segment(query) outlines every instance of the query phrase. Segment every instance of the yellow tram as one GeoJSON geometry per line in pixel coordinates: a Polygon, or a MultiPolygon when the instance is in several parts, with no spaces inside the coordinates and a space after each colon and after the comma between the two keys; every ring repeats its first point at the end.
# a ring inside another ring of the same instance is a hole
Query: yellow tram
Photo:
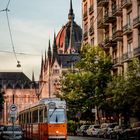
{"type": "Polygon", "coordinates": [[[24,135],[25,138],[33,140],[67,140],[67,126],[66,107],[66,102],[61,100],[58,98],[46,98],[39,101],[39,102],[23,110],[19,113],[19,122],[25,132],[24,135]]]}

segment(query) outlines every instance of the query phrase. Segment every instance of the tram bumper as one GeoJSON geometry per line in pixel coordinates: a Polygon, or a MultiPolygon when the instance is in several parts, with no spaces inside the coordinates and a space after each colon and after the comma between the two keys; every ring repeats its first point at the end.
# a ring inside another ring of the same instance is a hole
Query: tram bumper
{"type": "Polygon", "coordinates": [[[48,140],[59,140],[57,139],[62,140],[66,140],[66,136],[48,136],[48,140]]]}

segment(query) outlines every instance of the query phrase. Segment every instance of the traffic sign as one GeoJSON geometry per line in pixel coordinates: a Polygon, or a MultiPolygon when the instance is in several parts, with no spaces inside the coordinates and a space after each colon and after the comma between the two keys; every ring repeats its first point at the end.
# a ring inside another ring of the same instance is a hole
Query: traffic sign
{"type": "Polygon", "coordinates": [[[17,106],[14,104],[13,103],[10,107],[10,111],[14,111],[13,112],[17,111],[17,106]]]}

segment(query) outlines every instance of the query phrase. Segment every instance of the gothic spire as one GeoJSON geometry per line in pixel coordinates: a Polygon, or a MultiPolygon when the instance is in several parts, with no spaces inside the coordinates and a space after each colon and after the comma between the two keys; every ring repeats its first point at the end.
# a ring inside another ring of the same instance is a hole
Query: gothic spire
{"type": "Polygon", "coordinates": [[[56,40],[56,36],[54,32],[54,36],[53,49],[53,54],[57,55],[55,54],[57,54],[57,49],[56,40]]]}
{"type": "Polygon", "coordinates": [[[49,65],[51,62],[51,56],[52,58],[51,50],[50,39],[49,42],[48,51],[48,55],[49,65]]]}
{"type": "Polygon", "coordinates": [[[73,11],[72,0],[70,0],[70,7],[68,17],[69,20],[74,20],[74,15],[73,11]]]}
{"type": "Polygon", "coordinates": [[[42,54],[41,63],[41,70],[40,75],[40,79],[42,79],[44,67],[43,55],[42,54]]]}
{"type": "Polygon", "coordinates": [[[45,51],[45,64],[47,60],[46,53],[46,49],[45,51]]]}
{"type": "Polygon", "coordinates": [[[32,82],[34,82],[35,81],[34,72],[33,70],[32,72],[32,82]]]}
{"type": "Polygon", "coordinates": [[[73,21],[71,21],[70,34],[69,44],[67,52],[70,53],[75,53],[76,49],[75,51],[75,40],[73,26],[73,21]]]}

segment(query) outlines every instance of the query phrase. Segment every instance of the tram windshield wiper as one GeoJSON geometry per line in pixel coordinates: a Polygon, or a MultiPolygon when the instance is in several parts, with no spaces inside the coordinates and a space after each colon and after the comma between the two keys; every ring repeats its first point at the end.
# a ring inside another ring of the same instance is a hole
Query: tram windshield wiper
{"type": "Polygon", "coordinates": [[[57,108],[54,108],[54,109],[51,114],[50,117],[51,118],[57,108]]]}

